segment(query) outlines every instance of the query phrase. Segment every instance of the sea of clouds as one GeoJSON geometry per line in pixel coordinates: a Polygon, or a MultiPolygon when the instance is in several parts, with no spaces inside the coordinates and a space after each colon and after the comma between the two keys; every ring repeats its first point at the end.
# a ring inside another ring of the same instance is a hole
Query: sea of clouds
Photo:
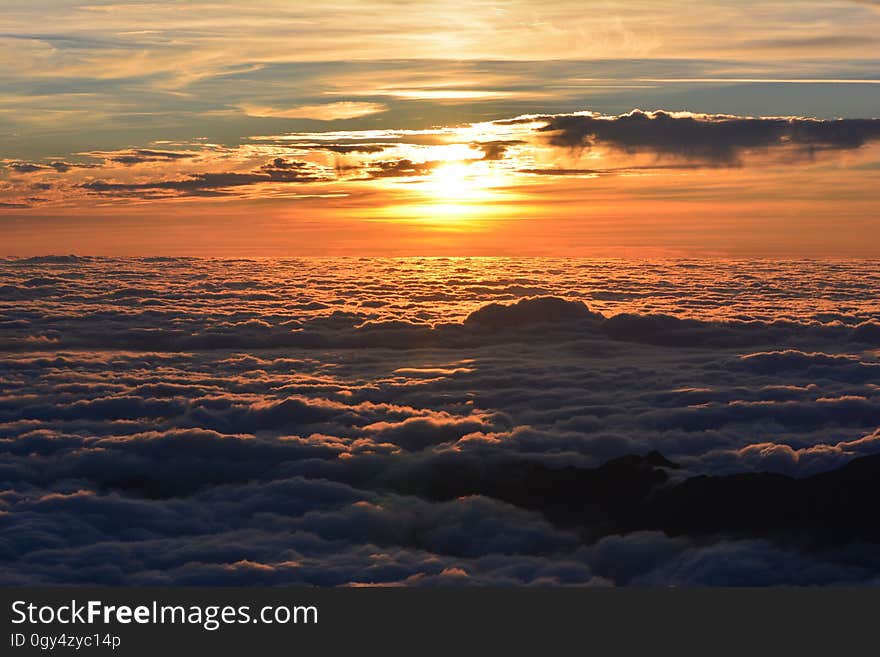
{"type": "MultiPolygon", "coordinates": [[[[0,260],[0,577],[4,584],[44,583],[153,584],[393,584],[615,585],[816,584],[877,582],[880,564],[851,555],[872,552],[856,542],[833,554],[760,535],[720,533],[698,538],[655,530],[591,532],[546,513],[526,495],[425,494],[424,482],[492,479],[519,467],[594,469],[622,456],[658,452],[678,467],[663,467],[670,485],[693,477],[767,471],[796,478],[815,477],[880,450],[880,275],[872,262],[638,261],[518,259],[305,259],[299,260],[105,259],[64,256],[0,260]]],[[[604,502],[573,497],[553,503],[571,508],[604,502]]]]}

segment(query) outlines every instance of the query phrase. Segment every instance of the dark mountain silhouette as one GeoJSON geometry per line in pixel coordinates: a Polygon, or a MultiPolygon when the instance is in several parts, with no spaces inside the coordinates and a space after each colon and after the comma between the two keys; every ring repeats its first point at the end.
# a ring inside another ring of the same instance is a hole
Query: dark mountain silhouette
{"type": "Polygon", "coordinates": [[[841,545],[854,541],[880,542],[880,518],[875,507],[880,491],[880,455],[871,455],[855,459],[839,469],[800,479],[769,473],[750,473],[716,477],[698,476],[663,490],[645,501],[636,523],[646,528],[659,528],[670,534],[740,533],[754,536],[798,539],[817,546],[841,545]]]}
{"type": "Polygon", "coordinates": [[[446,500],[468,495],[481,495],[501,500],[522,508],[539,511],[556,524],[581,527],[592,538],[616,531],[622,523],[638,515],[650,492],[669,480],[665,468],[678,468],[655,451],[644,456],[630,455],[611,460],[600,467],[591,469],[571,467],[556,469],[525,461],[511,461],[485,469],[462,470],[459,463],[454,469],[436,465],[419,476],[385,480],[385,485],[397,491],[437,500],[446,500]]]}
{"type": "Polygon", "coordinates": [[[553,468],[532,463],[514,462],[478,471],[452,473],[441,468],[415,480],[385,482],[396,490],[438,500],[478,494],[498,499],[523,508],[540,512],[557,525],[580,530],[588,541],[608,534],[657,529],[671,535],[701,536],[721,535],[794,541],[819,548],[842,546],[854,541],[880,542],[880,519],[875,508],[880,492],[880,454],[858,458],[839,469],[799,479],[780,474],[752,473],[718,476],[694,476],[673,484],[668,471],[679,467],[655,451],[643,456],[633,455],[617,458],[597,468],[553,468]]]}

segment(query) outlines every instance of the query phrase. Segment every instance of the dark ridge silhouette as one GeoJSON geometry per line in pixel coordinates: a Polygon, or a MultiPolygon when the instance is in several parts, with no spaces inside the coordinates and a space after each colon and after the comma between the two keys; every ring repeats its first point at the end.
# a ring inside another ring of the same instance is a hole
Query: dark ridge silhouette
{"type": "Polygon", "coordinates": [[[662,491],[643,503],[637,522],[645,528],[659,528],[670,534],[696,535],[722,532],[764,537],[795,539],[820,547],[838,546],[855,541],[880,542],[880,519],[875,506],[880,492],[880,454],[857,458],[839,469],[800,479],[769,473],[750,473],[722,476],[697,476],[662,491]]]}
{"type": "Polygon", "coordinates": [[[69,255],[55,255],[35,256],[14,260],[12,264],[73,264],[90,261],[92,258],[88,256],[79,256],[71,254],[69,255]]]}
{"type": "Polygon", "coordinates": [[[481,495],[501,500],[522,508],[540,512],[557,525],[582,528],[587,537],[596,538],[618,531],[640,514],[641,507],[652,491],[669,480],[666,469],[679,467],[656,452],[645,455],[629,455],[614,459],[599,467],[590,469],[571,466],[557,469],[526,461],[512,461],[485,469],[462,469],[460,463],[448,468],[439,463],[417,477],[385,477],[384,486],[399,492],[439,500],[446,500],[469,495],[481,495]]]}
{"type": "Polygon", "coordinates": [[[643,456],[631,455],[618,458],[594,469],[571,467],[556,469],[534,463],[514,462],[480,471],[454,473],[441,468],[415,480],[385,482],[397,491],[440,500],[477,494],[498,499],[523,508],[540,512],[557,525],[579,529],[587,541],[609,534],[645,530],[659,530],[668,534],[695,537],[717,535],[795,541],[807,547],[824,548],[839,547],[856,541],[880,542],[880,519],[875,508],[880,492],[880,454],[861,457],[836,470],[799,479],[780,474],[750,473],[720,476],[695,476],[673,484],[667,471],[679,467],[655,451],[643,456]]]}

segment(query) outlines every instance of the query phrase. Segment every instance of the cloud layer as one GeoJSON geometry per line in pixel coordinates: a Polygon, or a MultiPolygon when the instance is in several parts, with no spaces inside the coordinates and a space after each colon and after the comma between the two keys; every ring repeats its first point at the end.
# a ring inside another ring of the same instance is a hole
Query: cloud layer
{"type": "MultiPolygon", "coordinates": [[[[735,507],[697,524],[676,499],[691,487],[707,486],[700,499],[797,500],[850,462],[880,453],[876,277],[870,264],[669,261],[626,265],[620,262],[531,260],[278,260],[106,259],[54,256],[3,261],[0,294],[0,505],[0,571],[4,582],[144,584],[192,583],[439,584],[820,584],[874,581],[879,571],[861,524],[826,549],[736,522],[735,507]],[[751,485],[726,493],[747,473],[773,473],[777,493],[751,485]],[[645,495],[659,487],[669,491],[644,508],[645,495]]],[[[834,475],[844,488],[854,485],[848,475],[834,475]]]]}
{"type": "MultiPolygon", "coordinates": [[[[450,165],[456,167],[457,177],[487,192],[496,187],[510,190],[535,184],[534,174],[542,174],[541,184],[553,184],[553,178],[655,177],[660,188],[680,183],[682,169],[733,167],[790,177],[790,167],[817,166],[873,167],[876,154],[869,147],[880,139],[880,119],[760,118],[680,112],[634,110],[618,116],[590,112],[524,116],[474,124],[418,130],[371,130],[307,132],[252,136],[248,143],[234,147],[195,141],[177,143],[173,149],[164,144],[110,151],[94,150],[76,154],[75,162],[50,158],[36,161],[4,160],[0,195],[9,206],[63,208],[99,205],[109,196],[117,201],[174,200],[187,197],[249,199],[374,195],[373,205],[393,206],[407,187],[389,187],[389,178],[417,184],[410,186],[422,203],[436,202],[440,196],[467,196],[458,183],[434,176],[450,165]],[[847,155],[857,158],[846,164],[839,159],[847,155]],[[429,186],[418,186],[427,177],[429,186]]],[[[321,120],[333,120],[338,114],[383,112],[383,105],[342,101],[287,110],[262,109],[263,114],[303,114],[321,120]]],[[[504,201],[500,193],[489,200],[504,201]]]]}

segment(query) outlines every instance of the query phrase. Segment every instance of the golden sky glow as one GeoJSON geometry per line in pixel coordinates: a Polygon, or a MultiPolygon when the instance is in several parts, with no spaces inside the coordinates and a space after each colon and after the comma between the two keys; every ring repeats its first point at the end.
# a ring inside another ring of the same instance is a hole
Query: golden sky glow
{"type": "Polygon", "coordinates": [[[739,3],[652,2],[616,3],[551,2],[473,3],[328,2],[318,6],[285,2],[130,2],[10,1],[0,18],[0,169],[0,210],[6,254],[69,250],[108,254],[152,252],[207,254],[508,254],[723,253],[872,256],[880,253],[878,218],[880,80],[876,76],[880,9],[872,2],[762,3],[760,12],[739,3]],[[41,17],[52,14],[51,31],[41,17]]]}

